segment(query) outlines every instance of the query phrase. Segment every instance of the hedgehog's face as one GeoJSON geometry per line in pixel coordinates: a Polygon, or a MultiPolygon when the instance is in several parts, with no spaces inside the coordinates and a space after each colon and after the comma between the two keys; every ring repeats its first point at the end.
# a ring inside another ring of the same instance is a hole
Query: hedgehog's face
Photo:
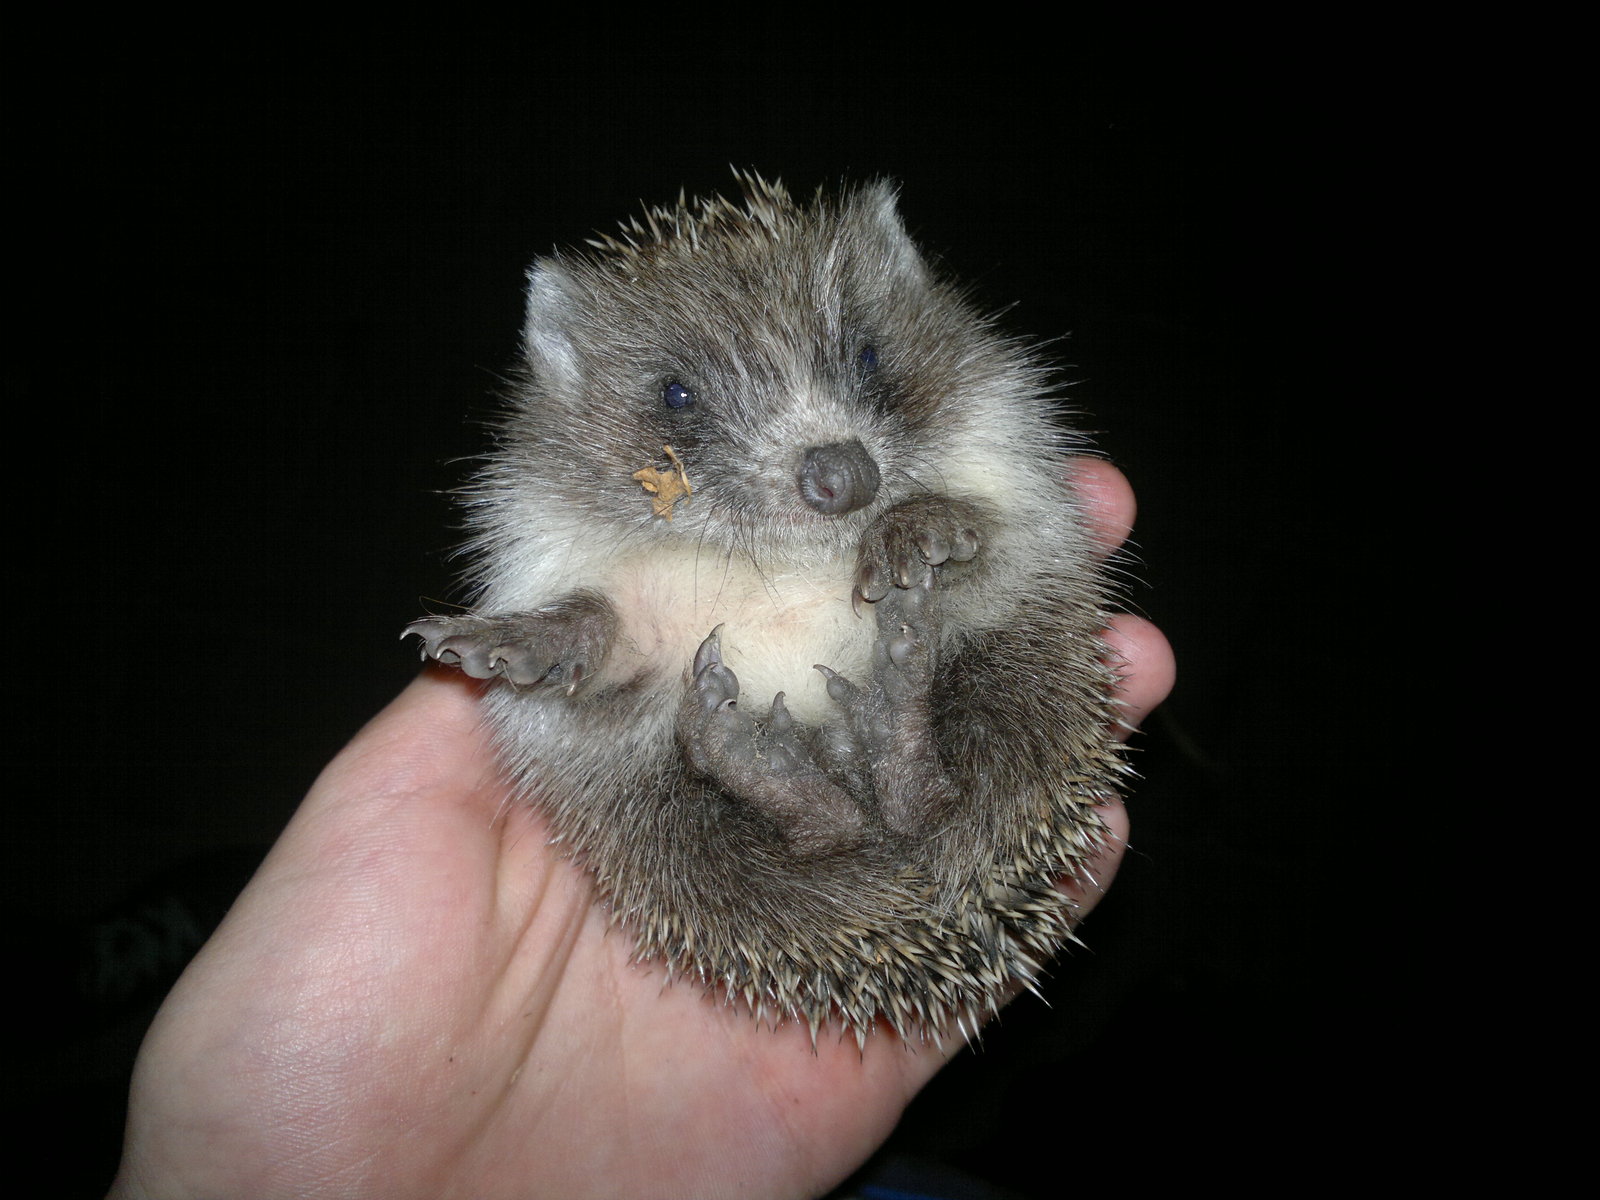
{"type": "MultiPolygon", "coordinates": [[[[881,490],[883,462],[891,457],[897,425],[881,369],[876,333],[859,328],[837,295],[783,295],[780,287],[708,288],[700,278],[698,296],[713,303],[655,324],[654,335],[636,347],[637,359],[654,368],[627,383],[636,391],[631,404],[653,443],[673,446],[691,475],[704,521],[713,526],[809,529],[826,538],[842,519],[872,510],[881,490]]],[[[844,522],[859,531],[861,519],[844,522]]]]}
{"type": "Polygon", "coordinates": [[[581,484],[571,499],[615,519],[654,521],[659,534],[727,545],[831,548],[853,543],[876,515],[906,496],[926,490],[951,457],[982,440],[961,416],[961,394],[982,389],[987,331],[963,304],[931,279],[881,196],[821,214],[806,212],[773,227],[702,230],[691,245],[676,241],[631,252],[542,264],[531,277],[528,346],[535,388],[525,405],[525,426],[544,451],[540,458],[581,484]],[[665,463],[669,445],[694,492],[666,521],[633,478],[642,468],[665,463]]]}

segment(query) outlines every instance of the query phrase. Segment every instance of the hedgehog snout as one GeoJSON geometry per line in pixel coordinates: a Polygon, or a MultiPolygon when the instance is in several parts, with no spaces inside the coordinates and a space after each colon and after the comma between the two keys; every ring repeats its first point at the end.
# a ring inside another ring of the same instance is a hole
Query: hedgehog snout
{"type": "Polygon", "coordinates": [[[810,448],[805,453],[797,483],[800,495],[810,507],[826,515],[843,515],[864,507],[875,498],[880,484],[880,473],[877,463],[858,439],[844,442],[810,448]]]}

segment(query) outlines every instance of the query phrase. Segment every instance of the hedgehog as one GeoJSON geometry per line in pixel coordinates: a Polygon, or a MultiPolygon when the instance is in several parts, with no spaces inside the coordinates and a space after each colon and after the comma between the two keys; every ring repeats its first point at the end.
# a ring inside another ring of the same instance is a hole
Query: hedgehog
{"type": "Polygon", "coordinates": [[[1062,426],[1043,360],[983,314],[919,252],[902,224],[893,183],[848,184],[797,203],[780,183],[741,173],[739,198],[680,199],[530,268],[522,362],[491,450],[465,493],[473,596],[463,612],[413,622],[424,656],[484,681],[481,706],[514,792],[543,811],[555,842],[591,874],[597,897],[637,954],[772,1023],[835,1024],[861,1041],[876,1026],[914,1044],[971,1034],[1017,988],[1035,989],[1044,966],[1074,935],[1076,911],[1060,884],[1082,874],[1109,834],[1100,814],[1128,773],[1115,736],[1117,679],[1102,641],[1111,596],[1063,458],[1085,444],[1062,426]]]}

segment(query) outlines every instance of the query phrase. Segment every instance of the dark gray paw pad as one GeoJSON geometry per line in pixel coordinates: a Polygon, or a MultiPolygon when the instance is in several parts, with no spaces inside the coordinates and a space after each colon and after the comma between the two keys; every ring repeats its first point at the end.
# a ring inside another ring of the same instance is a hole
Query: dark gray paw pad
{"type": "Polygon", "coordinates": [[[934,623],[929,589],[919,588],[896,594],[892,608],[879,611],[879,638],[874,653],[875,679],[889,704],[896,705],[923,702],[934,682],[935,668],[933,633],[934,623]]]}
{"type": "Polygon", "coordinates": [[[586,677],[585,664],[577,662],[551,662],[547,654],[539,654],[535,647],[526,644],[508,643],[494,647],[488,655],[490,668],[518,687],[543,685],[575,690],[586,677]]]}
{"type": "Polygon", "coordinates": [[[865,689],[824,665],[819,664],[814,668],[825,676],[827,693],[845,717],[848,737],[835,736],[831,749],[842,752],[848,747],[856,752],[882,747],[890,736],[892,725],[878,688],[865,689]]]}
{"type": "Polygon", "coordinates": [[[490,657],[496,653],[497,648],[471,635],[454,635],[441,639],[429,648],[430,656],[445,664],[459,666],[464,673],[474,678],[488,678],[497,673],[490,657]]]}
{"type": "Polygon", "coordinates": [[[766,730],[765,753],[773,771],[782,774],[792,774],[807,771],[814,767],[813,755],[802,736],[803,729],[790,714],[784,701],[784,694],[780,692],[775,696],[765,725],[766,730]]]}

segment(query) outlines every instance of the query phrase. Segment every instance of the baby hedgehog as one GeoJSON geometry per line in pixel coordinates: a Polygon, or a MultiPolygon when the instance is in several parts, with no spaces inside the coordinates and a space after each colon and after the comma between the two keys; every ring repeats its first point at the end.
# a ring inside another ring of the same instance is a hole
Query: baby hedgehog
{"type": "Polygon", "coordinates": [[[934,273],[907,236],[885,182],[795,203],[780,184],[742,175],[742,203],[716,197],[652,210],[583,250],[540,259],[530,273],[524,375],[469,499],[476,591],[471,613],[413,623],[429,657],[491,682],[483,699],[508,774],[582,864],[639,954],[746,1003],[758,1018],[839,1021],[860,1040],[878,1022],[915,1041],[966,1033],[1073,936],[1074,905],[1058,891],[1107,836],[1099,812],[1125,771],[1114,737],[1116,675],[1103,663],[1107,592],[1072,488],[1041,367],[934,273]]]}

